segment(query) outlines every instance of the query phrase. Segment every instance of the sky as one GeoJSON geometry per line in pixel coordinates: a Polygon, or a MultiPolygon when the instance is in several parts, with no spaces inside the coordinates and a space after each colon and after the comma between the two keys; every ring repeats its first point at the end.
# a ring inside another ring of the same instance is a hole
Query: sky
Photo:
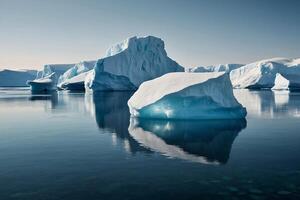
{"type": "Polygon", "coordinates": [[[44,64],[63,63],[74,63],[84,60],[93,60],[103,57],[110,46],[132,36],[144,36],[151,35],[162,38],[165,42],[166,49],[169,56],[180,64],[187,67],[205,65],[233,63],[248,63],[267,58],[277,57],[300,58],[300,1],[296,0],[186,0],[54,0],[0,0],[0,68],[29,68],[40,69],[44,64]]]}

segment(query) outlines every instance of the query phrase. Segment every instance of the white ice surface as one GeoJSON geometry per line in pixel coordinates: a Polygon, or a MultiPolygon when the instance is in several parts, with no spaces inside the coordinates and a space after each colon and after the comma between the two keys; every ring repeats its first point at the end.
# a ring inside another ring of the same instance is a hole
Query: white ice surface
{"type": "Polygon", "coordinates": [[[179,72],[175,73],[169,73],[158,78],[144,82],[129,100],[128,103],[131,115],[135,117],[149,118],[176,119],[220,119],[243,118],[246,116],[246,110],[238,103],[233,94],[232,87],[228,74],[222,73],[196,73],[179,72]]]}
{"type": "Polygon", "coordinates": [[[58,82],[58,87],[61,88],[65,88],[67,89],[69,84],[75,84],[77,81],[83,88],[81,89],[84,89],[84,83],[85,77],[87,73],[86,72],[90,71],[94,66],[96,62],[97,61],[83,61],[81,62],[76,64],[71,68],[67,70],[64,74],[59,77],[58,82]]]}
{"type": "Polygon", "coordinates": [[[290,87],[299,88],[300,86],[300,59],[275,58],[272,59],[264,60],[245,65],[245,66],[241,67],[230,72],[230,77],[234,88],[252,88],[256,89],[265,88],[272,88],[275,83],[276,74],[279,73],[283,76],[290,81],[290,87]]]}
{"type": "Polygon", "coordinates": [[[290,81],[288,80],[279,73],[277,73],[276,76],[275,80],[274,85],[272,88],[272,90],[288,90],[289,88],[290,81]]]}
{"type": "Polygon", "coordinates": [[[171,72],[184,71],[184,68],[168,57],[164,47],[164,43],[161,39],[151,36],[138,38],[134,37],[130,38],[118,44],[111,47],[107,52],[106,57],[98,60],[95,66],[94,71],[87,79],[85,84],[88,89],[97,90],[136,90],[142,82],[155,78],[167,73],[171,72]]]}

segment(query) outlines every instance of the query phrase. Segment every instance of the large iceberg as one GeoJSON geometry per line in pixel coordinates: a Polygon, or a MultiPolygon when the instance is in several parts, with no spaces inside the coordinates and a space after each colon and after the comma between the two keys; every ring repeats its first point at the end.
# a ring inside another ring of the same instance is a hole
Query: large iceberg
{"type": "Polygon", "coordinates": [[[233,87],[238,88],[260,89],[263,88],[271,88],[275,85],[276,74],[278,73],[290,82],[289,84],[289,88],[300,88],[300,59],[275,58],[272,59],[264,60],[245,65],[245,66],[241,67],[230,72],[230,76],[232,83],[233,87]]]}
{"type": "Polygon", "coordinates": [[[234,98],[231,82],[227,73],[193,73],[180,72],[176,73],[170,73],[150,81],[144,82],[129,100],[128,104],[132,117],[166,119],[233,119],[244,118],[246,115],[246,109],[234,98]]]}
{"type": "Polygon", "coordinates": [[[91,89],[95,91],[100,90],[134,90],[138,88],[140,84],[145,81],[150,80],[170,72],[184,71],[184,68],[168,57],[164,47],[164,43],[161,39],[151,36],[138,38],[134,37],[130,38],[108,49],[106,57],[98,60],[92,73],[90,73],[86,80],[85,85],[87,89],[91,89]]]}
{"type": "Polygon", "coordinates": [[[84,83],[85,79],[88,74],[89,71],[92,70],[96,62],[97,61],[83,61],[79,63],[74,65],[73,67],[67,70],[64,74],[59,77],[58,82],[58,88],[70,90],[84,90],[84,83]]]}
{"type": "Polygon", "coordinates": [[[129,128],[128,128],[130,135],[144,147],[168,157],[206,164],[225,164],[229,158],[232,145],[234,140],[240,131],[245,128],[247,123],[245,119],[217,120],[181,120],[177,121],[173,120],[154,120],[131,118],[129,128]]]}
{"type": "Polygon", "coordinates": [[[186,68],[186,71],[189,72],[199,72],[197,73],[206,72],[226,72],[228,73],[233,70],[241,67],[244,64],[220,64],[218,65],[202,66],[194,67],[190,68],[186,68]]]}
{"type": "Polygon", "coordinates": [[[27,84],[31,86],[31,90],[42,91],[53,90],[57,89],[58,80],[60,76],[64,74],[66,71],[74,66],[74,64],[47,64],[49,65],[44,65],[44,66],[43,70],[37,73],[36,79],[32,80],[27,82],[27,84]]]}
{"type": "Polygon", "coordinates": [[[37,71],[35,70],[20,70],[2,69],[4,70],[0,70],[0,87],[22,87],[29,86],[26,84],[27,80],[31,80],[35,78],[37,71]]]}

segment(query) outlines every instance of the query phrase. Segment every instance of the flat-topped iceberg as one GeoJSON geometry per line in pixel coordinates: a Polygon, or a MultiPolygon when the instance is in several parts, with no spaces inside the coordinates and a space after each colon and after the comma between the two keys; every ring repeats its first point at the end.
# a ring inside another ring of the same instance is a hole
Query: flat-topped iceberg
{"type": "Polygon", "coordinates": [[[186,69],[187,72],[195,72],[199,73],[206,72],[226,72],[228,73],[233,70],[241,67],[244,64],[221,64],[217,65],[203,66],[201,66],[189,68],[186,69]]]}
{"type": "Polygon", "coordinates": [[[70,90],[84,90],[84,82],[86,77],[88,73],[88,71],[92,70],[96,62],[97,61],[83,61],[81,62],[76,64],[71,68],[67,70],[64,74],[59,77],[58,82],[58,88],[70,90]]]}
{"type": "Polygon", "coordinates": [[[230,76],[232,83],[233,87],[238,88],[248,88],[252,89],[271,88],[275,85],[276,74],[278,73],[282,76],[289,81],[289,88],[300,88],[300,59],[275,58],[272,59],[264,60],[245,65],[245,66],[241,67],[230,72],[230,76]]]}
{"type": "Polygon", "coordinates": [[[233,119],[244,118],[246,115],[246,109],[234,98],[231,82],[227,73],[193,73],[179,72],[177,73],[169,73],[158,78],[143,83],[130,99],[129,98],[128,104],[130,112],[133,117],[165,119],[233,119]]]}
{"type": "Polygon", "coordinates": [[[35,78],[37,71],[35,70],[18,70],[6,69],[2,69],[4,70],[0,70],[0,87],[22,87],[29,86],[25,83],[29,80],[31,80],[35,78]]]}
{"type": "Polygon", "coordinates": [[[106,57],[98,60],[92,73],[87,78],[85,84],[87,88],[95,91],[104,90],[134,90],[138,88],[140,84],[145,81],[150,80],[170,72],[184,71],[184,68],[168,57],[164,47],[164,43],[161,39],[151,36],[138,38],[134,37],[130,38],[118,44],[111,47],[107,52],[106,57]]]}
{"type": "Polygon", "coordinates": [[[27,84],[31,86],[31,90],[42,91],[52,90],[56,90],[59,77],[66,72],[66,71],[74,66],[74,64],[47,64],[49,65],[44,65],[43,71],[38,72],[35,80],[28,81],[27,84]]]}

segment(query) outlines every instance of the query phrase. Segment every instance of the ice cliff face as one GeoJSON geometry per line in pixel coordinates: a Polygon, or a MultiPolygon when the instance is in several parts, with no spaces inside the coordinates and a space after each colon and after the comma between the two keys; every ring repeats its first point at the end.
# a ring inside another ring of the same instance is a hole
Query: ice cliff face
{"type": "Polygon", "coordinates": [[[134,37],[130,38],[119,44],[115,45],[108,49],[106,57],[98,60],[92,73],[90,73],[85,82],[86,87],[95,91],[100,90],[134,90],[138,88],[140,84],[146,81],[160,76],[170,72],[184,71],[183,67],[182,67],[174,61],[168,57],[164,47],[164,43],[161,39],[151,36],[138,38],[134,37]]]}
{"type": "Polygon", "coordinates": [[[84,88],[84,82],[88,71],[90,71],[94,66],[96,62],[97,61],[83,61],[79,63],[74,65],[73,67],[67,70],[64,74],[59,77],[58,82],[58,87],[64,89],[72,89],[83,90],[84,88]]]}
{"type": "Polygon", "coordinates": [[[31,80],[34,79],[37,72],[36,70],[16,70],[2,69],[4,70],[0,70],[0,87],[22,87],[29,86],[26,84],[27,80],[31,80]]]}
{"type": "Polygon", "coordinates": [[[267,88],[271,88],[275,85],[276,74],[278,73],[290,82],[289,87],[292,88],[300,88],[300,59],[275,58],[272,59],[264,60],[245,65],[245,66],[241,67],[230,72],[230,76],[232,83],[233,87],[238,88],[247,88],[254,89],[267,88]]]}
{"type": "Polygon", "coordinates": [[[156,79],[144,82],[129,100],[128,104],[132,117],[163,119],[231,119],[244,118],[246,115],[246,110],[238,103],[233,94],[232,86],[228,74],[222,73],[184,73],[169,73],[156,79]]]}
{"type": "Polygon", "coordinates": [[[233,70],[241,67],[244,64],[220,64],[220,65],[213,66],[215,65],[207,66],[202,66],[194,67],[186,69],[187,72],[226,72],[228,73],[233,70]]]}

